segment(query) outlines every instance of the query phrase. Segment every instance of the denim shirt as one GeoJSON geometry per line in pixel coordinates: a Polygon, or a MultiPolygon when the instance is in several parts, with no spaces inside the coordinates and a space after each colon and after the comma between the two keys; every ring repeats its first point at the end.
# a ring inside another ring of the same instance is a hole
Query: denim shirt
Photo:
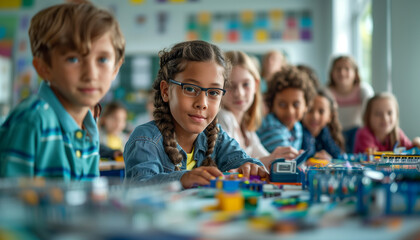
{"type": "MultiPolygon", "coordinates": [[[[187,154],[178,144],[177,147],[183,157],[180,167],[181,171],[175,171],[175,166],[170,159],[164,149],[162,135],[153,120],[136,128],[131,135],[124,149],[124,159],[126,167],[126,180],[145,183],[161,183],[180,180],[183,175],[187,172],[186,167],[187,154]]],[[[232,138],[218,125],[220,129],[212,157],[215,161],[219,170],[223,172],[232,169],[237,168],[247,162],[254,163],[263,166],[261,162],[248,156],[235,140],[232,138]]],[[[207,138],[204,131],[197,136],[195,143],[193,159],[196,161],[196,167],[201,166],[206,157],[207,143],[207,138]]]]}
{"type": "Polygon", "coordinates": [[[324,127],[316,137],[314,138],[306,127],[303,127],[303,136],[302,149],[304,149],[308,151],[309,152],[308,156],[313,156],[318,152],[322,150],[324,150],[328,153],[334,158],[338,158],[342,152],[340,148],[337,144],[332,137],[328,127],[324,127]]]}

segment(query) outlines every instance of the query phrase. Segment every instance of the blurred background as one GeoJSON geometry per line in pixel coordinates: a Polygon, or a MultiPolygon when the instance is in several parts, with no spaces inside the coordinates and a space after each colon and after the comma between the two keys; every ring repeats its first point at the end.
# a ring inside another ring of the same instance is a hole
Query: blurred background
{"type": "MultiPolygon", "coordinates": [[[[304,64],[314,68],[323,85],[327,82],[331,59],[337,55],[346,54],[353,56],[358,64],[362,80],[371,83],[375,92],[392,91],[397,97],[400,104],[400,125],[410,138],[420,135],[417,122],[420,117],[420,112],[415,108],[417,91],[420,86],[420,29],[417,25],[420,21],[417,10],[420,9],[420,1],[414,0],[221,0],[91,0],[94,4],[112,11],[118,20],[126,39],[126,59],[110,91],[102,101],[103,106],[114,100],[123,102],[128,111],[128,123],[131,128],[148,120],[147,107],[151,85],[157,73],[158,67],[158,52],[180,41],[200,39],[216,44],[224,50],[241,50],[261,60],[262,56],[270,50],[282,51],[290,64],[304,64]]],[[[31,17],[40,10],[51,5],[66,2],[62,0],[0,0],[0,123],[17,103],[37,91],[40,81],[33,68],[28,33],[31,17]]]]}

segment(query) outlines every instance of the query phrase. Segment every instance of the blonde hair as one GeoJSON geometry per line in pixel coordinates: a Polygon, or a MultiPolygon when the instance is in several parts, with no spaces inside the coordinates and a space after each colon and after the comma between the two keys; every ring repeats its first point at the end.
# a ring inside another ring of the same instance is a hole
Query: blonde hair
{"type": "MultiPolygon", "coordinates": [[[[155,122],[163,137],[163,143],[165,151],[175,166],[176,171],[180,170],[178,164],[182,161],[183,157],[177,148],[176,136],[174,122],[168,103],[164,101],[161,95],[160,82],[165,81],[169,82],[169,80],[174,78],[176,74],[184,71],[189,62],[214,62],[223,67],[225,70],[223,75],[224,79],[224,85],[226,85],[228,80],[228,74],[230,71],[230,65],[225,60],[221,50],[217,46],[203,41],[197,40],[178,43],[169,50],[163,50],[159,52],[160,62],[160,68],[153,85],[154,95],[154,105],[155,109],[153,113],[155,122]]],[[[206,127],[205,132],[207,139],[207,145],[206,158],[203,162],[202,166],[217,166],[211,156],[214,150],[219,131],[217,124],[217,117],[206,127]]]]}
{"type": "Polygon", "coordinates": [[[253,131],[257,130],[261,123],[262,119],[262,96],[260,92],[260,83],[261,79],[257,69],[253,61],[248,55],[241,51],[229,51],[225,53],[226,59],[230,61],[232,67],[239,66],[247,70],[251,74],[254,79],[256,83],[256,87],[254,96],[254,100],[252,104],[249,109],[245,112],[241,125],[244,124],[244,125],[248,131],[253,131]]]}
{"type": "Polygon", "coordinates": [[[358,67],[355,61],[352,57],[343,55],[345,56],[339,56],[333,59],[330,70],[328,86],[331,87],[335,87],[336,85],[333,78],[333,73],[335,66],[339,61],[344,60],[350,62],[351,66],[352,64],[353,69],[355,72],[354,86],[359,85],[361,81],[358,69],[358,67]]]}
{"type": "Polygon", "coordinates": [[[368,100],[363,116],[363,121],[365,126],[372,131],[372,127],[370,123],[370,120],[373,109],[373,103],[378,100],[383,99],[387,99],[394,103],[396,114],[396,122],[395,126],[391,131],[389,135],[390,136],[390,140],[391,146],[392,146],[396,145],[394,144],[399,141],[399,109],[398,102],[394,95],[391,93],[385,92],[381,92],[383,93],[378,93],[368,100]]]}
{"type": "Polygon", "coordinates": [[[33,57],[38,57],[45,61],[48,65],[51,65],[50,53],[53,49],[58,48],[62,50],[76,49],[83,55],[88,54],[90,50],[92,41],[96,40],[108,32],[110,32],[111,40],[115,51],[117,64],[124,58],[125,40],[121,32],[118,22],[108,11],[99,9],[90,3],[81,1],[83,3],[66,3],[52,6],[40,11],[32,18],[29,30],[29,35],[33,57]]]}

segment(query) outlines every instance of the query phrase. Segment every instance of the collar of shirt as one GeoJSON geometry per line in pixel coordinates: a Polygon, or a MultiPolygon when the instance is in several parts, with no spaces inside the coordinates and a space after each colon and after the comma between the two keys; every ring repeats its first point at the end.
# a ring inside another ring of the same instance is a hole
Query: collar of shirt
{"type": "MultiPolygon", "coordinates": [[[[72,133],[76,131],[80,130],[80,128],[75,121],[71,115],[67,112],[50,87],[44,80],[40,86],[39,93],[38,91],[38,96],[48,103],[55,113],[64,131],[72,133]]],[[[90,110],[89,110],[83,121],[84,126],[89,134],[93,139],[98,139],[99,136],[96,123],[90,110]]]]}

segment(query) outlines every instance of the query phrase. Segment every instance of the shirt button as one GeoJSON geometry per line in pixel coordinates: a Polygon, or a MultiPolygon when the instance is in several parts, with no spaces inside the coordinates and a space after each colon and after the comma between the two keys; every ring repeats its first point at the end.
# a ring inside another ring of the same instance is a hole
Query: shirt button
{"type": "Polygon", "coordinates": [[[81,139],[83,137],[83,133],[81,131],[77,131],[76,134],[76,138],[81,139]]]}
{"type": "Polygon", "coordinates": [[[80,150],[76,150],[76,157],[80,158],[81,156],[81,151],[80,150]]]}

